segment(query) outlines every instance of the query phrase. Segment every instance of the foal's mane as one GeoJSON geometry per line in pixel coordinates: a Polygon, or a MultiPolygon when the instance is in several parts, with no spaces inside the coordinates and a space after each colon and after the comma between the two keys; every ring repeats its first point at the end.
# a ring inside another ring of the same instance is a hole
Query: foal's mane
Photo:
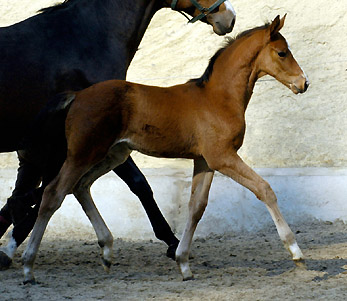
{"type": "Polygon", "coordinates": [[[206,69],[202,76],[199,78],[192,79],[187,82],[192,82],[196,84],[196,86],[200,87],[204,87],[204,85],[208,82],[211,75],[212,74],[214,65],[218,57],[229,47],[237,40],[250,35],[259,30],[265,29],[270,26],[270,23],[266,23],[265,25],[260,26],[250,29],[244,31],[240,33],[235,37],[226,37],[226,40],[224,45],[212,56],[206,69]]]}

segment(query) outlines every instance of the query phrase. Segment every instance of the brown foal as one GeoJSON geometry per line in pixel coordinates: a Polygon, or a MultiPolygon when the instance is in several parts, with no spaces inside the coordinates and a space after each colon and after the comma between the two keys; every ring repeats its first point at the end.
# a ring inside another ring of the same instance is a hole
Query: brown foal
{"type": "Polygon", "coordinates": [[[270,75],[289,88],[296,94],[305,92],[308,87],[307,77],[294,59],[286,41],[279,31],[283,26],[285,18],[280,19],[278,15],[273,22],[244,32],[215,54],[202,77],[184,84],[166,88],[147,86],[116,80],[102,82],[79,92],[66,94],[66,100],[72,102],[66,121],[66,135],[68,146],[67,158],[57,176],[45,189],[39,214],[30,240],[23,256],[25,282],[34,282],[33,263],[49,219],[60,206],[67,194],[74,193],[87,213],[96,230],[103,253],[104,264],[108,267],[111,259],[112,245],[112,237],[94,205],[89,192],[90,185],[100,176],[124,162],[134,149],[151,156],[194,159],[194,169],[188,219],[184,232],[176,253],[176,260],[185,281],[193,277],[188,264],[189,253],[194,232],[207,204],[209,191],[215,170],[228,176],[253,192],[267,207],[277,228],[280,237],[295,262],[303,260],[303,255],[292,232],[280,212],[275,195],[269,184],[244,163],[237,153],[243,142],[245,130],[245,112],[257,79],[265,75],[270,75]]]}

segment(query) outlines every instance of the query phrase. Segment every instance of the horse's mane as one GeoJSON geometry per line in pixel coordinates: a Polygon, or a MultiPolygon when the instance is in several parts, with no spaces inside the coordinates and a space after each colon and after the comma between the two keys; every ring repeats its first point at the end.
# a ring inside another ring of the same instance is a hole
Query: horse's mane
{"type": "Polygon", "coordinates": [[[80,0],[65,0],[64,2],[56,4],[53,5],[45,8],[40,9],[38,12],[41,13],[46,13],[54,11],[65,8],[70,4],[73,2],[76,2],[80,0]]]}
{"type": "Polygon", "coordinates": [[[237,40],[241,38],[252,34],[253,32],[267,28],[270,24],[271,23],[265,23],[267,24],[261,26],[246,30],[240,33],[235,37],[226,37],[226,39],[225,43],[211,58],[207,67],[205,71],[201,77],[189,80],[189,82],[193,82],[194,83],[199,87],[204,87],[205,83],[207,83],[212,73],[215,62],[220,55],[237,40]]]}

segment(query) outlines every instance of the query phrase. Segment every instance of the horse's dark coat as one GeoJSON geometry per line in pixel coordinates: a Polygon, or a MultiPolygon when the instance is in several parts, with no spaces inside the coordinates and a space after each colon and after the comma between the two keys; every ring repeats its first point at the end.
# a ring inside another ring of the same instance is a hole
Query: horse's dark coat
{"type": "MultiPolygon", "coordinates": [[[[0,133],[0,152],[15,151],[23,148],[23,138],[27,133],[34,118],[52,96],[62,91],[83,89],[94,83],[112,78],[125,79],[127,69],[136,51],[146,29],[154,13],[163,6],[157,1],[133,0],[69,0],[55,7],[44,9],[37,15],[11,26],[0,28],[0,125],[3,130],[0,133]]],[[[114,170],[127,184],[132,191],[138,195],[152,223],[156,236],[164,240],[169,246],[178,242],[154,201],[152,192],[146,180],[130,157],[121,167],[114,170]]],[[[30,161],[37,161],[33,153],[22,152],[18,154],[21,162],[15,189],[13,196],[31,194],[43,174],[30,169],[30,161]],[[31,180],[30,188],[23,182],[31,180]]],[[[17,224],[13,233],[18,245],[22,242],[31,230],[35,220],[37,210],[31,218],[17,224]]],[[[51,140],[50,150],[52,157],[66,153],[65,146],[61,139],[51,140]]],[[[67,111],[62,110],[51,120],[51,124],[63,122],[67,111]]],[[[65,158],[60,158],[48,175],[44,174],[48,182],[65,158]]],[[[56,129],[49,127],[43,129],[52,137],[62,136],[63,133],[53,133],[56,129]]],[[[4,218],[9,219],[9,209],[6,204],[0,213],[4,218]]],[[[5,229],[10,225],[3,222],[1,226],[5,229]]]]}
{"type": "MultiPolygon", "coordinates": [[[[63,122],[66,115],[66,108],[62,108],[53,114],[43,130],[49,138],[48,149],[40,149],[41,153],[46,151],[53,158],[54,166],[40,159],[39,152],[24,151],[26,139],[22,139],[29,133],[31,122],[52,96],[67,90],[81,90],[95,83],[109,79],[125,79],[127,69],[137,49],[147,27],[155,12],[164,6],[169,7],[172,1],[156,0],[66,0],[61,4],[41,10],[39,14],[11,26],[0,28],[0,125],[3,130],[0,133],[0,152],[17,151],[20,161],[15,189],[12,195],[12,204],[19,195],[31,199],[43,176],[43,187],[53,177],[65,158],[66,150],[63,134],[54,126],[63,122]],[[33,165],[31,161],[40,163],[41,170],[37,171],[33,165]],[[47,164],[51,169],[44,168],[47,164]]],[[[170,257],[174,257],[174,251],[178,242],[153,199],[153,194],[146,180],[130,157],[125,163],[114,170],[140,199],[149,217],[156,236],[166,242],[170,247],[168,253],[170,257]]],[[[221,13],[222,19],[213,22],[214,31],[220,35],[232,31],[236,17],[225,6],[221,13]]],[[[17,223],[13,232],[13,236],[19,246],[31,230],[37,213],[37,207],[30,217],[17,223]]],[[[0,212],[0,238],[11,223],[9,206],[5,205],[0,212]]],[[[182,7],[185,13],[192,15],[196,10],[193,5],[185,7],[187,1],[182,7]]],[[[211,15],[200,20],[207,23],[211,15]]],[[[14,211],[13,217],[19,217],[14,211]]]]}
{"type": "Polygon", "coordinates": [[[18,144],[29,124],[51,96],[66,90],[79,90],[97,82],[112,78],[125,79],[126,71],[135,53],[146,28],[155,11],[160,8],[157,4],[148,9],[148,1],[82,0],[70,0],[59,6],[47,10],[40,14],[8,27],[0,28],[0,122],[1,128],[6,129],[0,133],[0,152],[18,150],[18,144]]]}

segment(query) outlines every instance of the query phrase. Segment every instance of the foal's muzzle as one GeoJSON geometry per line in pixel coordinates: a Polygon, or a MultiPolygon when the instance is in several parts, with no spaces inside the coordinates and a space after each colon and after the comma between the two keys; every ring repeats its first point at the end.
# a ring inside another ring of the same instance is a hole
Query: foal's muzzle
{"type": "Polygon", "coordinates": [[[301,75],[299,78],[292,83],[290,84],[290,88],[293,92],[293,93],[297,94],[306,92],[310,84],[307,77],[305,75],[301,75]]]}

